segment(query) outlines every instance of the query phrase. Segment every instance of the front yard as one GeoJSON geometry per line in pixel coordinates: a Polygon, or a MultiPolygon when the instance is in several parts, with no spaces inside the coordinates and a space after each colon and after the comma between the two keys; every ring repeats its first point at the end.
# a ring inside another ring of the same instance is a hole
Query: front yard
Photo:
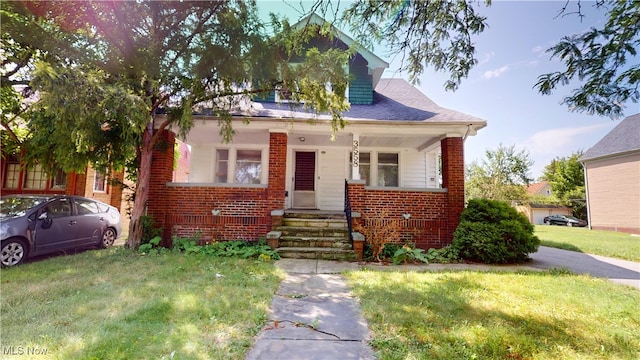
{"type": "MultiPolygon", "coordinates": [[[[90,359],[243,359],[266,320],[271,299],[284,275],[273,262],[213,257],[200,254],[188,255],[172,252],[144,256],[121,247],[87,252],[43,259],[0,271],[0,335],[2,358],[20,358],[90,359]]],[[[640,291],[587,276],[577,276],[560,270],[514,273],[458,271],[427,272],[363,271],[344,274],[358,297],[373,334],[372,344],[384,359],[640,359],[640,291]]],[[[616,233],[591,233],[582,229],[545,226],[535,228],[544,245],[565,244],[586,252],[604,248],[600,254],[611,256],[637,251],[638,238],[616,233]]]]}

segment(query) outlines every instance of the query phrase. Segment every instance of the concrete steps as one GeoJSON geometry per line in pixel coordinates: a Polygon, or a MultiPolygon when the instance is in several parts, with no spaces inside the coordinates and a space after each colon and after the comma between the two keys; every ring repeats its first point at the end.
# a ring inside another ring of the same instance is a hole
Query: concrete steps
{"type": "Polygon", "coordinates": [[[315,211],[299,211],[285,212],[282,221],[282,225],[273,230],[279,234],[279,244],[277,250],[280,256],[284,258],[313,259],[353,261],[357,261],[357,256],[348,237],[348,226],[344,213],[315,211]]]}

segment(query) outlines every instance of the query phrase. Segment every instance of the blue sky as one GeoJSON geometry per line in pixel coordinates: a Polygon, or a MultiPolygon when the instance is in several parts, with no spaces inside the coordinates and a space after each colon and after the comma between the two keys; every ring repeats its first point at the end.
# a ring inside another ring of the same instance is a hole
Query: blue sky
{"type": "MultiPolygon", "coordinates": [[[[484,158],[485,150],[496,150],[501,144],[505,146],[515,145],[517,150],[526,150],[534,163],[530,175],[534,178],[541,176],[544,167],[557,157],[567,157],[579,150],[588,150],[620,122],[609,118],[568,111],[567,107],[559,103],[579,84],[573,83],[558,89],[551,95],[541,95],[533,87],[539,75],[563,69],[557,60],[552,60],[545,50],[557,43],[563,36],[586,31],[591,27],[600,27],[606,19],[604,11],[595,9],[592,2],[582,1],[582,12],[587,16],[581,20],[575,15],[557,16],[565,1],[494,1],[489,8],[481,7],[480,12],[487,16],[489,27],[475,39],[477,64],[455,92],[444,91],[444,83],[448,78],[448,74],[435,72],[428,67],[421,77],[418,88],[440,106],[472,115],[486,120],[489,124],[475,136],[468,138],[465,144],[465,161],[469,163],[484,158]]],[[[259,7],[286,15],[295,22],[301,1],[258,0],[259,7]]],[[[408,78],[407,74],[397,72],[399,61],[387,54],[384,48],[377,47],[372,51],[392,64],[382,77],[408,78]]],[[[640,112],[640,103],[628,103],[624,115],[629,116],[640,112]]],[[[308,8],[309,2],[301,2],[308,8]]],[[[575,5],[568,11],[576,11],[575,5]]]]}

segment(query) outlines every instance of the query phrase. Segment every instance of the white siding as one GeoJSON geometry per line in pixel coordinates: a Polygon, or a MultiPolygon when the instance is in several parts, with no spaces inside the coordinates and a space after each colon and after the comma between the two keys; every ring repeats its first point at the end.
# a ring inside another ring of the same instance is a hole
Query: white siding
{"type": "Polygon", "coordinates": [[[318,155],[318,169],[319,179],[317,183],[317,188],[318,194],[317,198],[318,208],[325,210],[343,210],[344,206],[344,181],[347,176],[344,164],[349,162],[348,152],[338,148],[329,148],[319,150],[318,155]]]}
{"type": "Polygon", "coordinates": [[[400,177],[402,180],[401,187],[407,187],[426,188],[427,161],[425,153],[411,149],[401,152],[400,177]]]}

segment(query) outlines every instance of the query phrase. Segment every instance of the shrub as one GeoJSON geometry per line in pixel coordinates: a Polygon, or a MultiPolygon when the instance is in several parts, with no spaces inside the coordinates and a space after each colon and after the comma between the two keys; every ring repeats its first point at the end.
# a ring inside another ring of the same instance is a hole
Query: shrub
{"type": "Polygon", "coordinates": [[[362,233],[365,237],[366,244],[370,246],[371,258],[374,261],[381,261],[385,246],[389,243],[397,243],[400,239],[400,226],[397,219],[389,218],[388,212],[384,211],[374,216],[363,216],[364,225],[359,223],[355,225],[354,230],[362,233]]]}
{"type": "Polygon", "coordinates": [[[450,247],[461,258],[490,264],[495,263],[519,263],[528,260],[528,254],[537,251],[540,241],[533,233],[534,227],[525,216],[519,213],[512,207],[504,202],[482,199],[472,199],[460,215],[460,222],[454,234],[454,238],[450,247]]]}

